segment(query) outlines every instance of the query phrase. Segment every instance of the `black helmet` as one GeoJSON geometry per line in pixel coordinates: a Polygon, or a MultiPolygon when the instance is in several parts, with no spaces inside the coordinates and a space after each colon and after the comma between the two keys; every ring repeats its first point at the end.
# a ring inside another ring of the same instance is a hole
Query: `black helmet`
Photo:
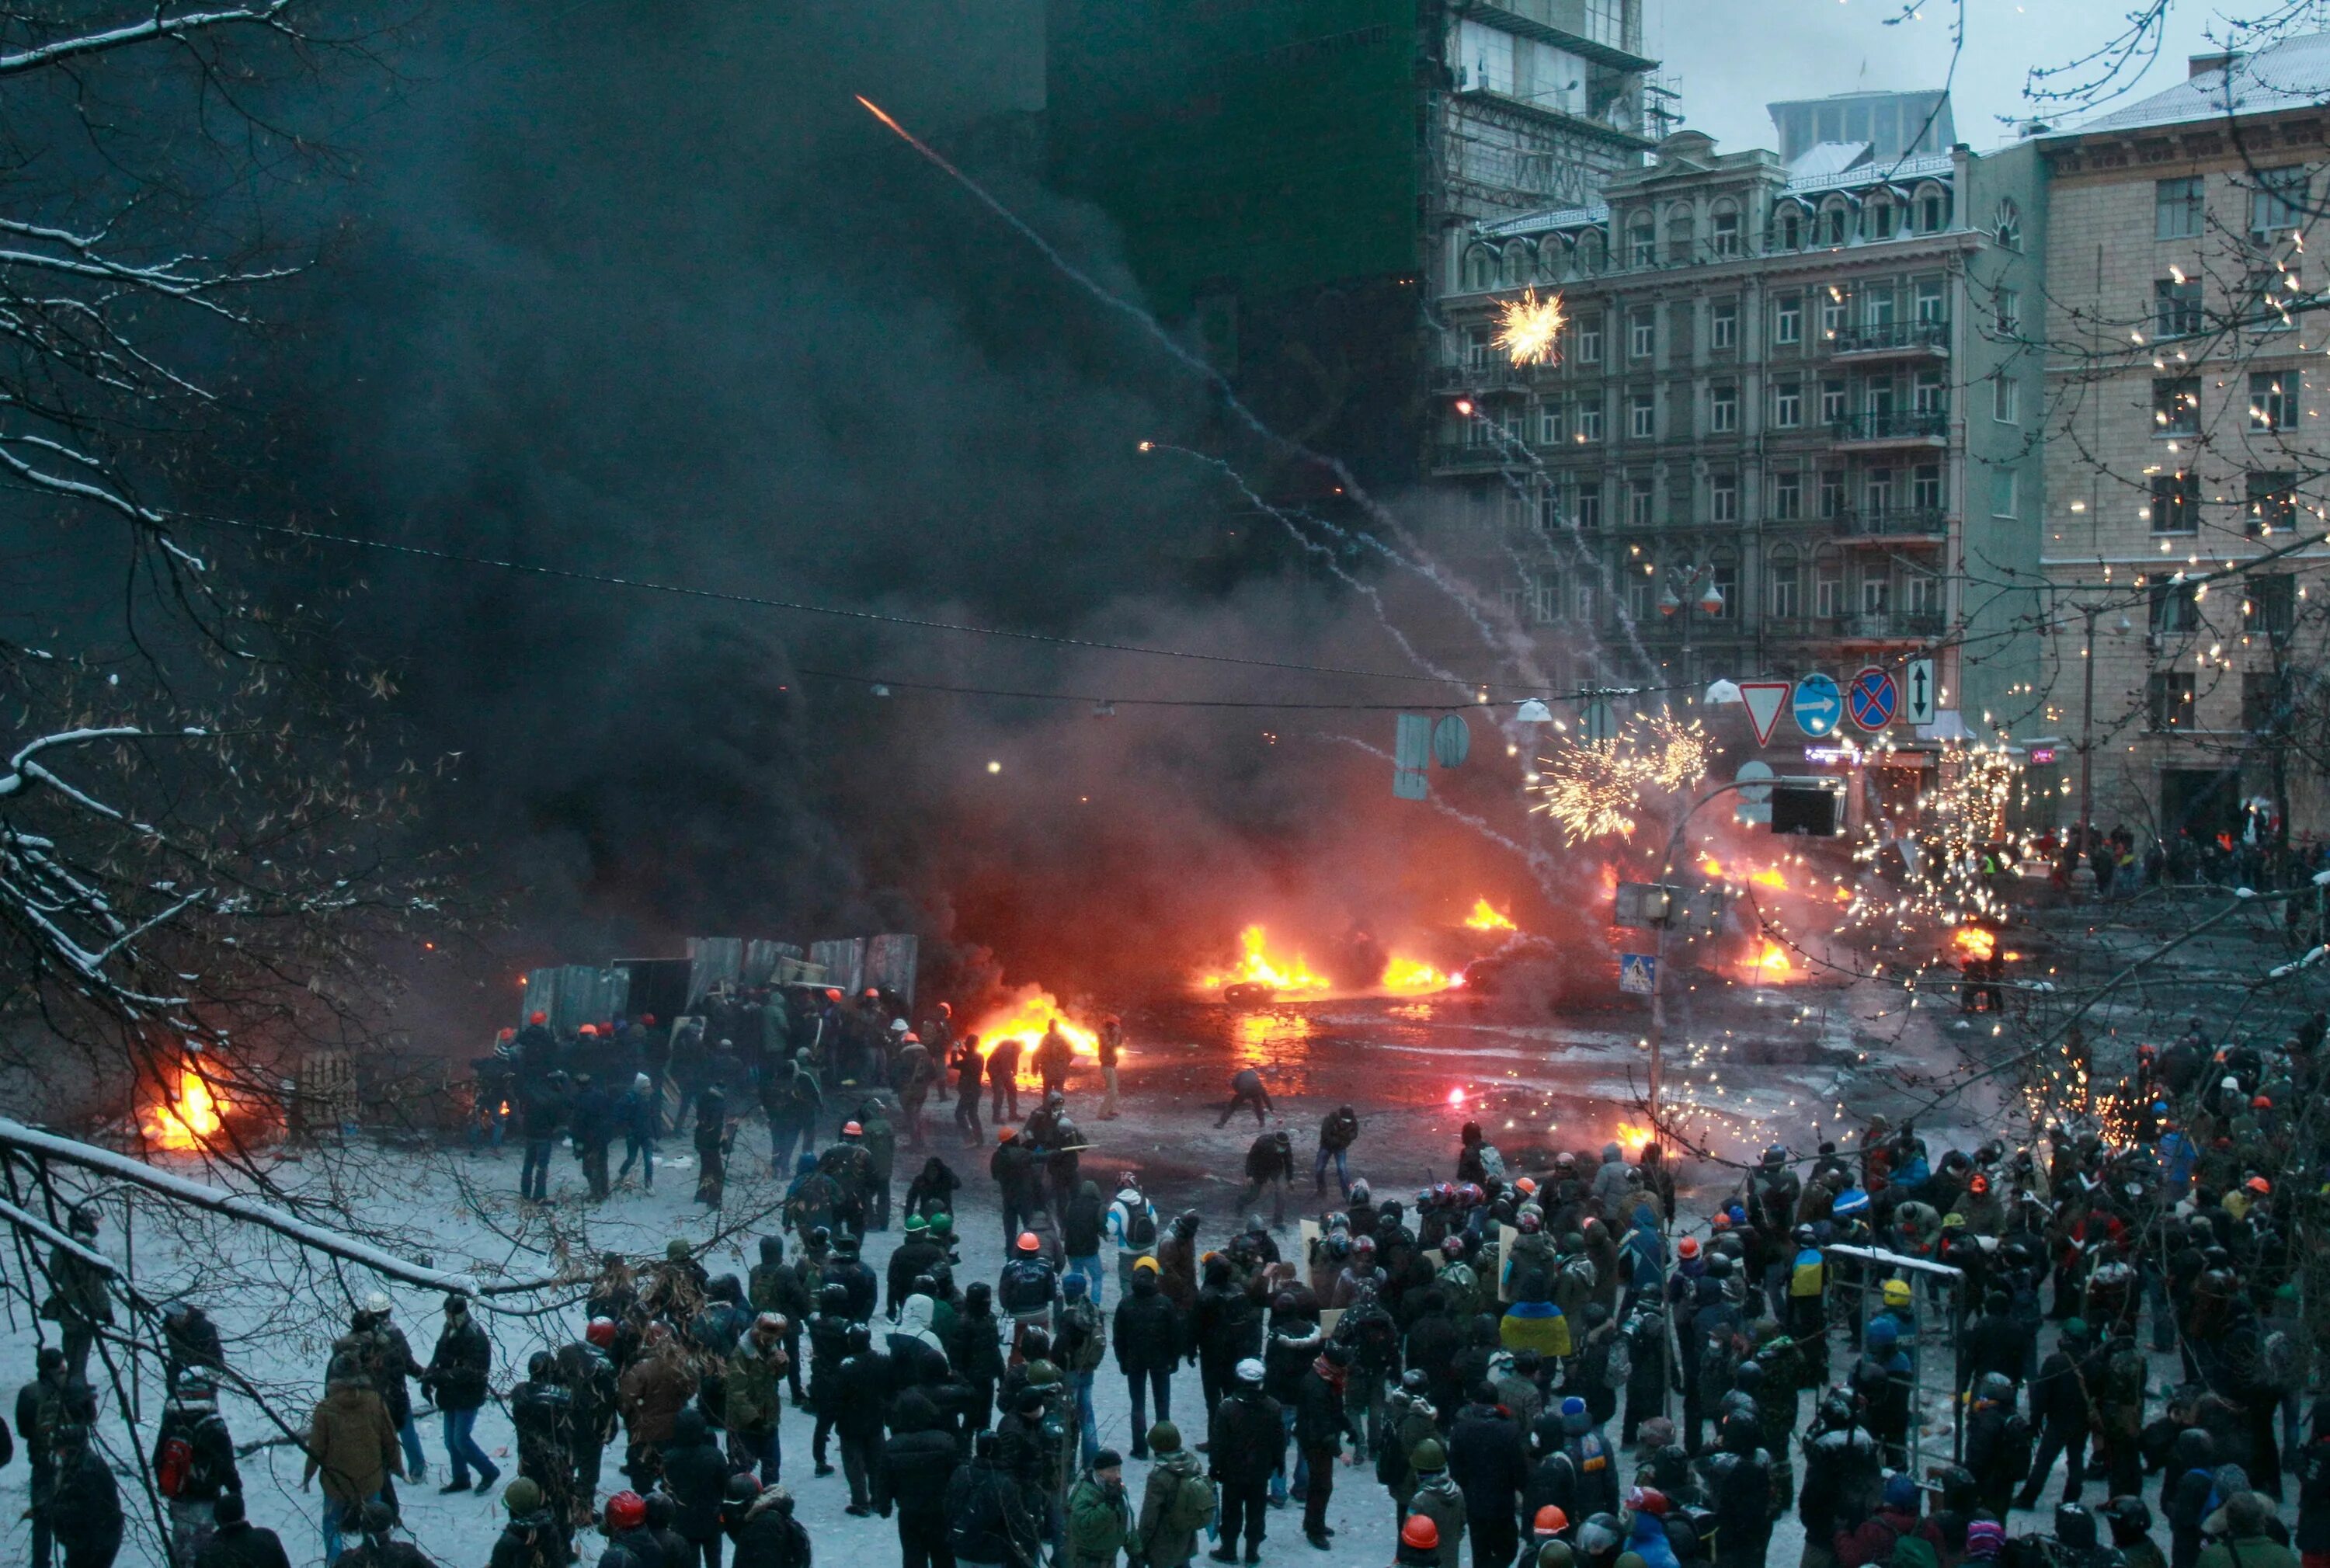
{"type": "Polygon", "coordinates": [[[807,1238],[807,1245],[812,1251],[820,1251],[829,1248],[832,1239],[830,1227],[821,1224],[812,1228],[807,1238]]]}
{"type": "Polygon", "coordinates": [[[1784,1146],[1775,1144],[1766,1148],[1762,1156],[1762,1164],[1768,1168],[1784,1165],[1787,1157],[1787,1151],[1784,1146]]]}
{"type": "Polygon", "coordinates": [[[535,1381],[545,1381],[551,1378],[554,1371],[554,1359],[549,1352],[537,1350],[529,1356],[527,1363],[527,1371],[529,1378],[535,1381]]]}
{"type": "Polygon", "coordinates": [[[1748,1453],[1753,1451],[1760,1436],[1760,1422],[1751,1411],[1739,1411],[1726,1415],[1721,1422],[1720,1434],[1723,1449],[1734,1453],[1748,1453]]]}
{"type": "Polygon", "coordinates": [[[2003,1373],[1994,1371],[1984,1374],[1977,1384],[1977,1399],[1995,1403],[2012,1406],[2015,1398],[2015,1389],[2012,1379],[2003,1373]]]}
{"type": "Polygon", "coordinates": [[[1814,1226],[1808,1223],[1795,1227],[1792,1237],[1798,1245],[1807,1247],[1816,1244],[1817,1237],[1814,1226]]]}
{"type": "Polygon", "coordinates": [[[2139,1496],[2123,1495],[2112,1498],[2105,1505],[2102,1513],[2117,1529],[2139,1535],[2148,1532],[2152,1523],[2152,1515],[2148,1507],[2139,1496]]]}
{"type": "Polygon", "coordinates": [[[848,1304],[848,1291],[846,1285],[838,1281],[825,1284],[820,1289],[819,1299],[819,1310],[829,1312],[841,1312],[847,1310],[848,1304]]]}
{"type": "Polygon", "coordinates": [[[1751,1358],[1740,1362],[1735,1369],[1733,1376],[1735,1389],[1752,1395],[1757,1393],[1765,1378],[1765,1372],[1760,1364],[1751,1358]]]}
{"type": "Polygon", "coordinates": [[[1715,1252],[1706,1259],[1705,1272],[1708,1277],[1720,1280],[1729,1277],[1733,1271],[1732,1259],[1726,1253],[1715,1252]]]}
{"type": "Polygon", "coordinates": [[[2097,1545],[2098,1535],[2095,1517],[2083,1505],[2075,1502],[2059,1505],[2054,1516],[2054,1536],[2062,1545],[2076,1551],[2090,1551],[2097,1545]]]}

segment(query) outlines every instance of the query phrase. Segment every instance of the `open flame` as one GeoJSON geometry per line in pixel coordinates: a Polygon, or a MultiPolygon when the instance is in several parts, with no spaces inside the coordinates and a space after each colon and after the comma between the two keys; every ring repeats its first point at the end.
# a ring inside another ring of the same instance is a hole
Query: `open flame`
{"type": "Polygon", "coordinates": [[[1331,988],[1330,981],[1310,970],[1301,954],[1289,959],[1274,956],[1268,951],[1266,930],[1261,924],[1246,927],[1241,933],[1241,958],[1232,969],[1201,975],[1198,984],[1212,990],[1234,984],[1260,985],[1280,993],[1324,993],[1331,988]]]}
{"type": "Polygon", "coordinates": [[[1381,978],[1382,988],[1394,994],[1411,995],[1441,991],[1461,987],[1463,981],[1462,974],[1444,971],[1419,960],[1394,957],[1388,961],[1381,978]]]}
{"type": "Polygon", "coordinates": [[[1463,923],[1467,929],[1482,931],[1515,931],[1518,928],[1509,917],[1496,910],[1484,896],[1478,899],[1463,923]]]}
{"type": "Polygon", "coordinates": [[[982,1058],[1005,1038],[1018,1037],[1024,1041],[1020,1076],[1030,1084],[1037,1081],[1030,1060],[1035,1047],[1054,1023],[1079,1057],[1098,1058],[1098,1033],[1074,1022],[1053,993],[1032,982],[1018,988],[999,1003],[981,1014],[971,1027],[980,1037],[982,1058]]]}
{"type": "Polygon", "coordinates": [[[1972,925],[1958,928],[1953,934],[1952,942],[1960,958],[1988,961],[1995,953],[1995,934],[1986,928],[1972,925]]]}
{"type": "Polygon", "coordinates": [[[1630,1157],[1638,1157],[1643,1147],[1654,1139],[1653,1129],[1646,1125],[1624,1121],[1617,1123],[1615,1138],[1630,1157]]]}
{"type": "Polygon", "coordinates": [[[149,1141],[166,1149],[193,1150],[204,1148],[223,1129],[223,1115],[229,1107],[192,1064],[181,1064],[177,1091],[151,1107],[142,1131],[149,1141]]]}
{"type": "Polygon", "coordinates": [[[1758,950],[1748,965],[1749,978],[1755,980],[1775,982],[1785,980],[1794,975],[1794,966],[1787,949],[1780,943],[1769,938],[1761,939],[1758,950]]]}
{"type": "Polygon", "coordinates": [[[1724,877],[1744,885],[1750,884],[1785,893],[1789,887],[1785,875],[1778,866],[1768,866],[1750,872],[1736,866],[1727,874],[1722,864],[1710,855],[1702,858],[1699,868],[1709,877],[1724,877]]]}

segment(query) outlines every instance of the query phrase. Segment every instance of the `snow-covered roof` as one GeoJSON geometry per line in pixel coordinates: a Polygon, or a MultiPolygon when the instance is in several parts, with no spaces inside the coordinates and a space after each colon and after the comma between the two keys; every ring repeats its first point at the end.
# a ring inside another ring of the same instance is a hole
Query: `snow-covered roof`
{"type": "Polygon", "coordinates": [[[1482,226],[1480,232],[1483,237],[1499,238],[1566,228],[1600,226],[1608,223],[1609,207],[1605,204],[1529,213],[1482,226]]]}
{"type": "Polygon", "coordinates": [[[1865,161],[1871,153],[1871,144],[1864,142],[1831,141],[1817,143],[1805,149],[1790,165],[1791,178],[1806,178],[1842,172],[1865,161]]]}
{"type": "Polygon", "coordinates": [[[2316,33],[2280,40],[2226,66],[2202,71],[2159,93],[2067,128],[2058,134],[2074,135],[2162,126],[2222,118],[2231,113],[2255,114],[2319,106],[2330,99],[2330,33],[2316,33]]]}

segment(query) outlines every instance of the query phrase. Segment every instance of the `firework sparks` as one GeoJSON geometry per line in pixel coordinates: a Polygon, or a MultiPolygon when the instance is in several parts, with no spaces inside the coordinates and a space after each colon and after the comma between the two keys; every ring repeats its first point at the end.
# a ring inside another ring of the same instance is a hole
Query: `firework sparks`
{"type": "Polygon", "coordinates": [[[1615,741],[1572,744],[1539,761],[1540,782],[1535,787],[1541,800],[1533,809],[1544,811],[1561,826],[1566,840],[1573,845],[1614,835],[1630,839],[1637,823],[1633,811],[1639,798],[1634,768],[1615,741]]]}
{"type": "Polygon", "coordinates": [[[1566,320],[1561,296],[1557,293],[1539,298],[1533,289],[1525,291],[1520,299],[1501,302],[1494,345],[1508,353],[1514,366],[1555,363],[1557,356],[1557,340],[1566,320]]]}
{"type": "Polygon", "coordinates": [[[1672,792],[1690,788],[1705,779],[1713,750],[1699,722],[1683,723],[1663,714],[1647,720],[1643,738],[1636,744],[1646,780],[1672,792]]]}

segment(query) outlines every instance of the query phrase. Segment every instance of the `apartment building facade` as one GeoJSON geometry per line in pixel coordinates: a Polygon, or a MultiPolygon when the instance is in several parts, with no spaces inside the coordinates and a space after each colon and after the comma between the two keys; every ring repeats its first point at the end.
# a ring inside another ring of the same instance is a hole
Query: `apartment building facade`
{"type": "Polygon", "coordinates": [[[2330,36],[2290,40],[2251,59],[2197,58],[2186,83],[2037,143],[2051,185],[2044,564],[2049,588],[2038,719],[2065,736],[2063,794],[2079,791],[2075,758],[2088,760],[2095,825],[2197,841],[2324,832],[2321,670],[2330,646],[2330,556],[2321,543],[2329,443],[2319,404],[2330,322],[2310,310],[2330,179],[2325,165],[2330,36]]]}
{"type": "Polygon", "coordinates": [[[1444,414],[1431,468],[1482,573],[1497,578],[1564,681],[1679,684],[1828,673],[1846,682],[1861,666],[1937,659],[1943,706],[1985,740],[2033,670],[2015,619],[2028,624],[2038,577],[2040,358],[2026,347],[2025,316],[2039,308],[2045,208],[2030,149],[1875,159],[1865,146],[1815,147],[1792,169],[1768,150],[1720,154],[1708,137],[1687,130],[1664,138],[1650,168],[1609,182],[1605,203],[1475,226],[1455,239],[1439,387],[1444,414]],[[1499,307],[1530,289],[1561,294],[1568,319],[1554,364],[1517,367],[1492,343],[1499,307]]]}

